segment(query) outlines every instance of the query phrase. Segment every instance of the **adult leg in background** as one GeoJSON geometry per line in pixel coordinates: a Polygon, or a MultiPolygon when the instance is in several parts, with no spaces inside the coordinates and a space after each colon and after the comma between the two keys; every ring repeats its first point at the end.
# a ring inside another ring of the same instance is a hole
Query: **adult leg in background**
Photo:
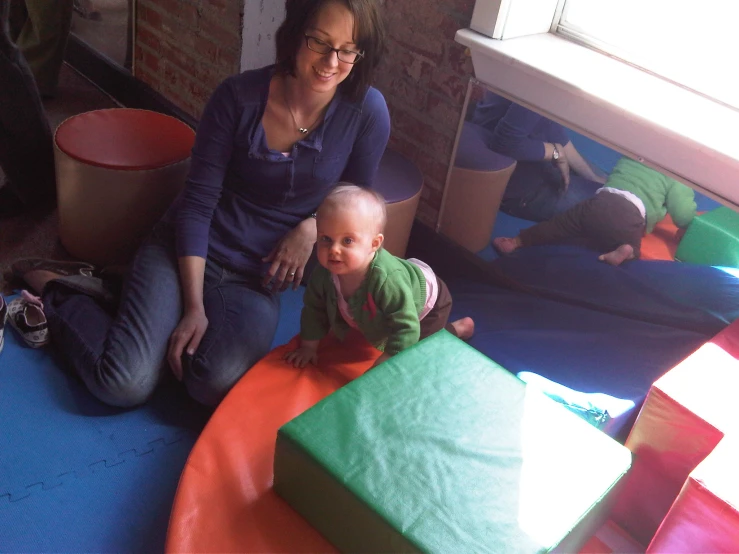
{"type": "Polygon", "coordinates": [[[533,221],[545,221],[552,218],[555,214],[563,212],[580,202],[594,196],[596,191],[603,185],[588,180],[571,173],[570,185],[565,193],[561,193],[561,175],[557,169],[548,162],[519,162],[512,175],[501,203],[501,211],[512,216],[533,221]]]}
{"type": "Polygon", "coordinates": [[[55,197],[55,180],[52,135],[34,78],[20,51],[11,40],[8,24],[10,5],[10,0],[0,0],[0,166],[5,174],[7,189],[22,203],[22,207],[54,205],[55,197]]]}
{"type": "Polygon", "coordinates": [[[55,95],[66,46],[71,26],[73,10],[73,0],[25,0],[25,20],[21,21],[15,11],[13,25],[17,34],[16,43],[23,54],[35,78],[39,90],[42,96],[51,97],[55,95]]]}
{"type": "Polygon", "coordinates": [[[209,327],[193,357],[183,354],[183,380],[191,396],[205,405],[217,405],[243,374],[269,351],[277,328],[280,306],[279,295],[270,292],[262,286],[258,275],[241,275],[222,268],[209,259],[206,265],[206,286],[204,292],[204,304],[209,327]]]}
{"type": "Polygon", "coordinates": [[[86,277],[58,279],[47,284],[42,295],[52,342],[65,360],[82,380],[93,395],[105,403],[122,407],[131,407],[145,402],[153,392],[166,368],[165,359],[169,337],[181,318],[182,308],[179,278],[172,227],[160,223],[150,237],[139,249],[125,283],[117,313],[103,302],[93,290],[97,279],[86,277]]]}

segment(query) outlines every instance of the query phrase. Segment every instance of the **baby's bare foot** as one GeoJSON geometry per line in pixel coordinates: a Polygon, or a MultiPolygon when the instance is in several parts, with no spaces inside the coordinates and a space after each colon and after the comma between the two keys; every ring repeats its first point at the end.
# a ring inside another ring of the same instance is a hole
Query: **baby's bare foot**
{"type": "Polygon", "coordinates": [[[472,337],[474,333],[475,325],[473,319],[469,317],[465,317],[451,323],[457,337],[463,340],[467,340],[472,337]]]}
{"type": "Polygon", "coordinates": [[[600,255],[598,259],[614,266],[618,266],[625,261],[630,260],[635,258],[633,247],[629,244],[625,244],[612,251],[605,254],[600,255]]]}
{"type": "Polygon", "coordinates": [[[519,237],[510,238],[506,237],[500,237],[493,239],[492,244],[495,249],[500,253],[505,255],[510,254],[521,246],[521,242],[519,237]]]}

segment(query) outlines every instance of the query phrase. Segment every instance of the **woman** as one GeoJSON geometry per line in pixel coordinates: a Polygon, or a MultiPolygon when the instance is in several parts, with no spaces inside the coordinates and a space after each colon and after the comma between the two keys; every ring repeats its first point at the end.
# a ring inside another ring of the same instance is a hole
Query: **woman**
{"type": "Polygon", "coordinates": [[[472,122],[480,127],[479,131],[489,149],[517,160],[517,165],[510,179],[501,204],[501,210],[516,217],[537,221],[544,221],[589,197],[605,182],[606,176],[598,173],[583,159],[567,136],[565,128],[559,124],[491,92],[487,92],[477,105],[472,116],[472,122]]]}
{"type": "Polygon", "coordinates": [[[199,123],[186,189],[135,257],[115,318],[106,314],[100,282],[83,275],[60,277],[65,268],[19,264],[16,269],[35,290],[42,291],[52,339],[95,396],[109,404],[129,407],[146,401],[160,378],[164,359],[196,400],[209,405],[217,404],[244,372],[269,351],[279,318],[279,291],[289,286],[298,287],[316,239],[314,212],[334,184],[342,179],[370,186],[389,137],[389,116],[383,96],[368,83],[379,60],[384,37],[376,0],[288,0],[286,19],[276,34],[277,64],[228,78],[213,94],[199,123]]]}

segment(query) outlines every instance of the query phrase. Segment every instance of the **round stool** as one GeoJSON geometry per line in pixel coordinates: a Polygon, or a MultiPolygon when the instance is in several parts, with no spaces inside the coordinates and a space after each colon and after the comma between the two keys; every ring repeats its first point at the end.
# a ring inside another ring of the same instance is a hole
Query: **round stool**
{"type": "Polygon", "coordinates": [[[73,116],[60,124],[54,136],[60,240],[67,251],[75,257],[100,265],[124,264],[128,262],[140,244],[183,187],[189,167],[191,149],[194,142],[194,130],[175,118],[151,111],[123,108],[92,111],[73,116]]]}
{"type": "Polygon", "coordinates": [[[417,167],[409,160],[398,152],[387,149],[382,157],[374,184],[374,189],[383,195],[387,204],[387,222],[385,232],[384,248],[393,255],[404,258],[412,225],[414,220],[420,197],[423,184],[423,176],[417,167]]]}
{"type": "Polygon", "coordinates": [[[500,204],[509,180],[516,166],[516,161],[489,149],[483,139],[481,126],[468,122],[464,122],[458,141],[457,152],[447,185],[447,190],[440,218],[439,231],[471,252],[478,252],[489,244],[500,204]]]}

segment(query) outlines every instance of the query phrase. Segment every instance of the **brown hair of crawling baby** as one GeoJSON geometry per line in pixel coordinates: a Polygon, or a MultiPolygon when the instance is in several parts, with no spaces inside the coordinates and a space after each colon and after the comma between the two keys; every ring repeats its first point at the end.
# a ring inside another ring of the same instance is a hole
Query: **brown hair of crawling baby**
{"type": "Polygon", "coordinates": [[[465,341],[474,334],[474,321],[467,317],[448,323],[453,300],[446,285],[428,265],[419,260],[398,258],[382,248],[386,218],[385,199],[375,191],[346,183],[340,183],[323,202],[317,212],[317,256],[320,264],[311,275],[304,298],[299,347],[285,355],[286,361],[302,368],[309,362],[317,364],[318,341],[331,330],[342,339],[351,328],[359,330],[368,341],[383,352],[374,366],[443,328],[465,341]]]}

